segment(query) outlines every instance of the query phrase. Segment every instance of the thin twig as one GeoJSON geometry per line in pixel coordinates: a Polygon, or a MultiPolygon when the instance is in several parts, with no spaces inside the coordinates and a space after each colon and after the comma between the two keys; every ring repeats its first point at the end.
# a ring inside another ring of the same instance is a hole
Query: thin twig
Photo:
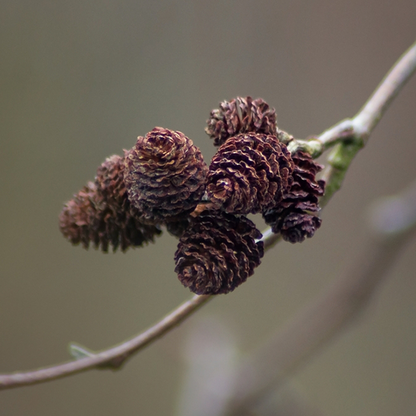
{"type": "MultiPolygon", "coordinates": [[[[393,100],[411,77],[416,72],[416,41],[400,58],[385,77],[369,99],[355,117],[343,121],[323,133],[317,138],[316,142],[321,143],[322,147],[321,152],[336,144],[337,144],[327,159],[329,163],[324,172],[322,178],[327,183],[325,194],[320,202],[321,206],[325,206],[332,197],[334,193],[340,189],[346,173],[352,161],[361,148],[367,143],[370,135],[386,111],[393,100]]],[[[314,156],[319,156],[319,151],[314,156]]]]}
{"type": "MultiPolygon", "coordinates": [[[[320,199],[320,206],[325,207],[336,191],[340,189],[346,173],[352,161],[356,155],[368,141],[370,135],[394,99],[416,70],[416,41],[399,59],[386,75],[379,85],[361,109],[353,118],[343,120],[313,139],[309,140],[296,140],[290,135],[283,131],[279,131],[279,140],[288,143],[288,147],[292,153],[299,149],[306,151],[314,158],[318,157],[325,151],[335,146],[328,158],[328,164],[321,177],[326,183],[325,195],[320,199]]],[[[267,237],[264,243],[268,246],[274,246],[280,237],[272,234],[270,229],[266,229],[267,237]]]]}
{"type": "MultiPolygon", "coordinates": [[[[414,44],[400,59],[376,90],[368,102],[354,119],[359,124],[355,126],[350,125],[351,121],[345,120],[322,134],[318,139],[310,142],[304,142],[304,146],[309,146],[311,152],[314,157],[334,144],[343,141],[338,144],[341,154],[332,159],[330,168],[324,174],[328,185],[326,192],[327,198],[322,201],[320,205],[325,205],[334,192],[339,188],[349,164],[345,155],[353,157],[365,141],[376,124],[400,89],[411,76],[416,68],[416,44],[414,44]],[[351,138],[357,137],[358,133],[362,140],[350,142],[351,138]],[[352,136],[351,129],[358,128],[352,136]],[[338,164],[342,162],[342,167],[338,164]]],[[[184,303],[156,324],[136,337],[113,348],[97,353],[91,352],[81,347],[73,347],[74,355],[84,357],[70,362],[33,371],[0,375],[0,389],[5,389],[44,382],[64,377],[94,368],[118,368],[132,355],[160,337],[185,319],[208,300],[211,296],[195,296],[190,300],[184,303]]],[[[278,237],[266,231],[264,240],[266,248],[270,248],[275,244],[278,237]]]]}
{"type": "Polygon", "coordinates": [[[416,70],[416,41],[399,59],[386,75],[379,85],[361,109],[353,118],[344,120],[338,123],[315,138],[309,141],[295,140],[291,145],[303,148],[309,152],[315,158],[321,155],[323,152],[336,144],[354,141],[361,146],[366,143],[370,135],[388,108],[391,103],[416,70]]]}
{"type": "Polygon", "coordinates": [[[88,370],[93,368],[102,367],[118,368],[130,357],[163,335],[188,317],[212,297],[206,296],[193,296],[190,300],[185,302],[156,324],[137,336],[115,347],[97,353],[85,354],[85,358],[50,367],[28,372],[0,375],[0,389],[5,389],[44,382],[61,378],[88,370]]]}
{"type": "Polygon", "coordinates": [[[414,203],[416,192],[416,181],[411,188],[383,203],[383,223],[377,222],[378,238],[370,242],[362,257],[349,272],[337,279],[283,328],[266,344],[243,360],[243,364],[236,377],[237,385],[230,410],[229,415],[245,415],[245,411],[253,406],[257,401],[284,380],[317,351],[342,330],[365,309],[380,284],[387,275],[389,270],[403,251],[403,247],[416,232],[416,207],[414,203]],[[396,220],[396,216],[400,216],[402,212],[398,207],[407,211],[406,222],[396,220]]]}

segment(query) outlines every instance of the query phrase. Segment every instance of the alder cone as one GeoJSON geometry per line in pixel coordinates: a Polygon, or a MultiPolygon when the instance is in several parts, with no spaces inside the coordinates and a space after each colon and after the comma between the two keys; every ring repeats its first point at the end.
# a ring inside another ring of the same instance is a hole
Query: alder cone
{"type": "Polygon", "coordinates": [[[155,236],[160,234],[161,230],[157,226],[144,224],[140,220],[141,213],[131,205],[127,197],[127,190],[123,181],[124,161],[122,157],[115,155],[109,158],[98,168],[95,183],[90,182],[66,204],[60,216],[60,228],[65,237],[73,244],[81,244],[87,249],[91,243],[96,249],[100,249],[106,253],[111,245],[114,252],[120,247],[121,251],[125,251],[130,247],[137,247],[153,241],[155,236]]]}
{"type": "Polygon", "coordinates": [[[227,140],[218,150],[211,163],[207,179],[207,193],[208,197],[216,209],[222,209],[229,213],[244,214],[261,212],[279,203],[285,190],[290,184],[293,165],[290,153],[285,145],[277,140],[276,136],[261,134],[250,133],[246,134],[240,134],[227,140]]]}
{"type": "Polygon", "coordinates": [[[246,133],[250,132],[259,133],[270,135],[277,135],[276,113],[275,109],[270,107],[263,99],[259,98],[254,100],[249,96],[247,97],[238,97],[229,101],[224,101],[220,103],[220,108],[212,110],[205,129],[206,133],[214,140],[214,146],[221,146],[227,139],[241,133],[246,133]]]}
{"type": "Polygon", "coordinates": [[[96,185],[92,182],[88,182],[71,200],[66,203],[59,217],[59,226],[62,233],[71,243],[75,245],[81,243],[84,248],[88,248],[91,240],[91,225],[90,221],[94,216],[96,209],[96,185]]]}
{"type": "Polygon", "coordinates": [[[298,151],[291,156],[295,165],[292,176],[293,180],[290,187],[284,192],[282,201],[270,209],[263,212],[263,216],[267,224],[271,226],[273,232],[281,234],[283,239],[292,243],[302,242],[307,238],[311,238],[314,234],[321,224],[321,219],[315,215],[320,210],[318,198],[324,194],[325,183],[321,180],[316,181],[315,175],[324,167],[314,162],[308,153],[302,151],[298,151]]]}
{"type": "Polygon", "coordinates": [[[114,252],[119,245],[123,252],[131,246],[141,246],[146,243],[154,241],[154,236],[162,234],[158,226],[146,224],[141,221],[142,213],[130,203],[124,178],[125,165],[123,156],[114,155],[106,160],[98,169],[95,181],[97,188],[97,194],[99,202],[100,212],[100,234],[104,237],[100,239],[103,250],[106,246],[105,241],[111,241],[114,252]]]}
{"type": "Polygon", "coordinates": [[[165,223],[179,221],[185,216],[194,210],[196,206],[200,201],[205,189],[205,181],[208,170],[200,150],[182,132],[156,127],[144,137],[139,136],[136,145],[126,154],[125,161],[126,168],[124,178],[128,191],[128,197],[133,206],[142,212],[142,221],[150,223],[165,223]]]}
{"type": "Polygon", "coordinates": [[[124,158],[118,155],[114,155],[107,158],[99,167],[96,174],[95,181],[97,192],[101,199],[110,207],[116,211],[120,211],[124,205],[129,203],[127,196],[127,189],[124,180],[124,173],[125,167],[124,162],[124,158]]]}
{"type": "Polygon", "coordinates": [[[239,217],[222,212],[214,211],[204,211],[197,217],[192,219],[189,226],[180,239],[175,255],[176,271],[182,284],[193,292],[200,295],[207,294],[224,294],[232,291],[253,274],[254,268],[258,266],[264,253],[263,242],[254,240],[262,237],[261,233],[250,220],[243,216],[239,217]]]}

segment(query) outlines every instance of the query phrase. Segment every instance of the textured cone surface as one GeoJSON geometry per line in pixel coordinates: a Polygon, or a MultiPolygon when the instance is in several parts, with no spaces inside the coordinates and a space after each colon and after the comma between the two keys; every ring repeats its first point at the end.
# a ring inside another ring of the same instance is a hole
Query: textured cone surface
{"type": "Polygon", "coordinates": [[[320,211],[318,198],[324,194],[324,190],[325,184],[323,180],[316,181],[315,175],[322,170],[322,166],[314,162],[310,155],[301,151],[297,151],[292,157],[295,167],[292,175],[293,179],[291,186],[284,193],[282,201],[274,207],[262,213],[267,224],[271,225],[273,233],[281,233],[283,239],[292,243],[301,242],[306,238],[311,238],[314,234],[321,224],[321,219],[314,214],[320,211]]]}
{"type": "Polygon", "coordinates": [[[293,168],[291,156],[286,146],[278,141],[275,136],[262,134],[247,133],[238,135],[227,140],[213,157],[207,179],[207,196],[217,209],[222,209],[229,213],[240,214],[255,213],[263,211],[270,207],[274,206],[281,200],[284,190],[288,187],[293,168]]]}
{"type": "Polygon", "coordinates": [[[125,161],[126,169],[124,177],[128,190],[128,196],[133,206],[142,212],[142,220],[151,223],[164,223],[178,221],[194,210],[205,190],[205,181],[208,169],[198,148],[183,133],[162,128],[156,127],[144,137],[139,136],[136,144],[126,155],[125,161]]]}
{"type": "Polygon", "coordinates": [[[90,220],[94,217],[96,209],[96,188],[94,182],[88,182],[88,184],[77,194],[71,200],[66,203],[59,217],[59,223],[60,229],[64,236],[74,245],[81,243],[84,248],[88,248],[91,240],[91,227],[90,220]]]}
{"type": "Polygon", "coordinates": [[[124,168],[123,158],[119,156],[111,156],[98,168],[95,183],[90,182],[66,204],[60,216],[59,222],[62,233],[74,244],[82,243],[85,248],[89,247],[90,243],[96,248],[101,248],[102,251],[107,252],[110,244],[115,252],[119,246],[123,252],[130,247],[141,246],[146,243],[153,241],[155,236],[161,233],[160,229],[156,226],[144,224],[140,221],[141,214],[136,208],[132,207],[127,197],[127,191],[123,180],[124,168]]]}
{"type": "Polygon", "coordinates": [[[229,101],[224,101],[220,103],[220,108],[211,111],[210,117],[207,121],[206,133],[214,140],[214,146],[221,146],[227,139],[241,133],[249,133],[247,132],[261,133],[269,135],[276,135],[277,130],[275,109],[270,107],[263,99],[259,98],[254,100],[250,97],[238,97],[229,101]]]}
{"type": "Polygon", "coordinates": [[[261,234],[252,222],[244,216],[240,217],[220,212],[204,211],[197,217],[192,219],[189,226],[180,239],[175,255],[176,271],[182,284],[196,294],[223,294],[232,291],[254,273],[254,268],[258,266],[264,253],[263,242],[255,242],[255,239],[261,238],[261,234]]]}

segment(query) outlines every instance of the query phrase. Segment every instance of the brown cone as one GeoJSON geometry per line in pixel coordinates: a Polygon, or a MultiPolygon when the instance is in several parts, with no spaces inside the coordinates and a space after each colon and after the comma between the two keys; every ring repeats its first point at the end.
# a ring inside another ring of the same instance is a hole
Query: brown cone
{"type": "Polygon", "coordinates": [[[60,228],[65,237],[74,244],[82,243],[83,247],[88,249],[90,241],[95,248],[99,248],[106,253],[111,245],[115,252],[119,246],[123,252],[130,247],[140,246],[154,240],[154,236],[159,235],[162,231],[156,226],[143,224],[140,220],[141,213],[136,208],[132,207],[127,197],[127,191],[123,181],[124,163],[123,158],[115,155],[109,158],[98,168],[95,183],[90,182],[66,204],[60,216],[60,228]]]}
{"type": "Polygon", "coordinates": [[[212,110],[205,129],[206,133],[214,140],[214,146],[221,146],[227,139],[241,133],[261,133],[269,135],[276,135],[277,130],[275,109],[270,107],[263,99],[259,98],[254,100],[249,97],[238,97],[229,101],[224,101],[220,103],[220,108],[212,110]]]}
{"type": "Polygon", "coordinates": [[[324,194],[324,190],[325,184],[323,180],[316,181],[315,175],[322,170],[322,166],[314,162],[310,155],[301,151],[299,151],[291,156],[295,165],[292,177],[293,181],[291,185],[284,193],[282,201],[270,209],[263,212],[263,216],[267,224],[271,225],[273,233],[281,233],[283,239],[292,243],[301,242],[308,238],[312,237],[321,224],[321,219],[314,214],[320,211],[318,198],[324,194]]]}
{"type": "Polygon", "coordinates": [[[91,240],[90,218],[94,217],[95,211],[96,188],[94,182],[90,182],[77,194],[71,200],[66,203],[59,217],[59,226],[62,233],[71,243],[75,245],[81,243],[84,248],[88,248],[91,240]]]}
{"type": "Polygon", "coordinates": [[[162,128],[156,127],[144,137],[139,136],[136,144],[126,155],[125,161],[126,167],[124,179],[128,189],[128,196],[133,206],[142,212],[142,221],[150,223],[165,223],[179,220],[194,210],[203,195],[205,187],[205,181],[208,169],[198,148],[183,133],[162,128]]]}
{"type": "Polygon", "coordinates": [[[221,212],[204,211],[197,217],[192,219],[190,225],[180,239],[175,255],[176,271],[182,284],[196,294],[221,294],[231,292],[253,274],[254,268],[258,266],[264,253],[263,242],[256,242],[255,239],[261,238],[261,234],[250,220],[243,216],[239,217],[221,212]]]}
{"type": "Polygon", "coordinates": [[[207,179],[207,196],[217,209],[222,209],[229,213],[240,214],[257,213],[277,204],[281,199],[284,191],[288,186],[293,168],[293,163],[289,152],[286,146],[278,141],[275,136],[260,134],[249,133],[238,135],[227,140],[218,150],[211,163],[207,179]]]}

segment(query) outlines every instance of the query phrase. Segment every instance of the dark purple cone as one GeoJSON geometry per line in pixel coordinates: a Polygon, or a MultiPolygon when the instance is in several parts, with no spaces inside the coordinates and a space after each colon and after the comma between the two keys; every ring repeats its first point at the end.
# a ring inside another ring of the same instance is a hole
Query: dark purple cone
{"type": "Polygon", "coordinates": [[[192,219],[189,226],[180,239],[175,255],[176,271],[182,284],[196,294],[222,294],[230,292],[248,279],[254,272],[254,268],[258,266],[264,253],[263,242],[256,242],[255,239],[261,238],[261,234],[250,220],[243,216],[239,217],[221,212],[214,212],[206,210],[197,217],[192,219]]]}
{"type": "Polygon", "coordinates": [[[180,221],[187,215],[193,211],[203,195],[205,188],[205,181],[208,169],[198,148],[183,133],[162,128],[156,127],[144,137],[139,136],[136,144],[126,155],[125,162],[126,168],[124,176],[128,191],[128,196],[133,206],[142,212],[142,221],[149,223],[164,223],[180,221]]]}
{"type": "Polygon", "coordinates": [[[124,161],[122,157],[114,155],[106,160],[98,169],[95,183],[90,182],[66,204],[60,216],[60,228],[65,237],[73,244],[77,244],[81,242],[84,247],[88,249],[90,242],[96,247],[107,253],[110,244],[115,252],[119,246],[122,251],[126,251],[130,247],[137,247],[153,241],[155,236],[161,233],[160,227],[144,224],[140,220],[141,213],[136,208],[132,207],[127,197],[127,191],[123,180],[124,166],[124,161]]]}
{"type": "Polygon", "coordinates": [[[62,233],[71,243],[75,245],[81,243],[84,248],[88,248],[91,240],[90,218],[93,218],[96,211],[96,188],[94,182],[90,182],[77,194],[71,200],[66,203],[59,217],[59,226],[62,233]]]}
{"type": "Polygon", "coordinates": [[[276,205],[282,198],[284,190],[288,187],[293,167],[293,163],[289,152],[286,146],[278,141],[275,136],[261,134],[250,133],[246,134],[240,134],[227,140],[218,150],[211,163],[207,179],[207,194],[209,199],[217,209],[222,209],[229,213],[240,214],[257,213],[276,205]]]}
{"type": "Polygon", "coordinates": [[[292,175],[293,181],[290,187],[284,192],[282,201],[271,208],[263,212],[263,216],[267,224],[271,225],[273,233],[281,233],[284,240],[292,243],[301,242],[308,238],[312,237],[321,224],[321,219],[314,214],[320,211],[318,198],[324,194],[325,183],[321,180],[316,181],[315,177],[318,172],[322,170],[322,166],[314,162],[310,155],[302,151],[298,151],[292,155],[292,157],[295,167],[292,175]]]}
{"type": "Polygon", "coordinates": [[[276,135],[277,130],[275,109],[270,107],[263,99],[259,98],[254,100],[249,97],[238,97],[229,101],[224,101],[220,103],[220,108],[212,110],[205,129],[206,133],[214,140],[214,146],[221,146],[227,139],[241,133],[260,133],[268,135],[276,135]]]}

